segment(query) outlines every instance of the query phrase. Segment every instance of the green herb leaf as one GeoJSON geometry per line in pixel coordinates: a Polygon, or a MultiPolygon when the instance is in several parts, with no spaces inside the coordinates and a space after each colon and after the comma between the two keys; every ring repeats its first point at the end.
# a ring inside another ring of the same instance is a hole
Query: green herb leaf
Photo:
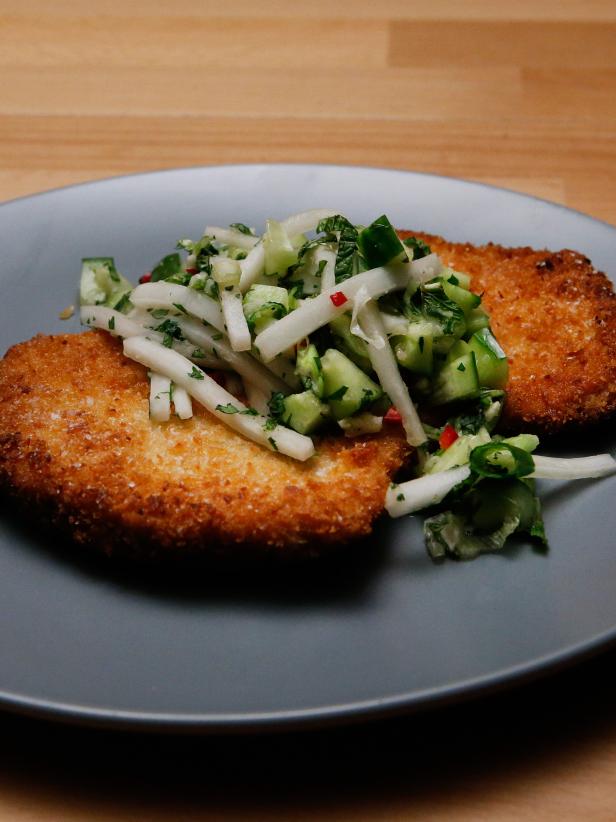
{"type": "Polygon", "coordinates": [[[177,251],[162,258],[152,270],[151,282],[154,282],[167,279],[173,275],[178,274],[181,270],[181,259],[177,251]]]}
{"type": "Polygon", "coordinates": [[[186,315],[188,315],[188,313],[184,306],[178,303],[173,303],[173,306],[177,309],[182,313],[186,315]]]}
{"type": "Polygon", "coordinates": [[[239,222],[230,224],[230,228],[238,231],[243,234],[251,236],[255,236],[255,235],[251,228],[244,224],[239,222]]]}
{"type": "Polygon", "coordinates": [[[403,241],[404,246],[412,252],[412,259],[415,260],[420,259],[432,253],[430,247],[422,240],[416,237],[409,237],[403,241]]]}
{"type": "Polygon", "coordinates": [[[230,414],[230,415],[239,413],[239,409],[231,403],[224,405],[220,405],[220,404],[216,406],[216,410],[221,412],[225,414],[230,414]]]}
{"type": "Polygon", "coordinates": [[[268,405],[270,413],[274,418],[280,418],[284,412],[284,403],[285,395],[281,392],[272,392],[268,405]]]}
{"type": "Polygon", "coordinates": [[[279,450],[277,446],[276,441],[271,437],[269,437],[268,440],[274,451],[278,451],[279,450]]]}
{"type": "Polygon", "coordinates": [[[193,366],[191,372],[187,374],[190,377],[197,380],[202,380],[204,379],[204,375],[199,369],[194,366],[193,366]]]}
{"type": "Polygon", "coordinates": [[[109,330],[114,330],[115,328],[115,317],[111,317],[108,322],[108,326],[109,330]]]}

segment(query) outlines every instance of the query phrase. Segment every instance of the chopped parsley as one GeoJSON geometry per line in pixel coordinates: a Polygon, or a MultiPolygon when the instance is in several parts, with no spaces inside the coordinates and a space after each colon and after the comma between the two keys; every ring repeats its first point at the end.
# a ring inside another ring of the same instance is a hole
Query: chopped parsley
{"type": "Polygon", "coordinates": [[[202,380],[204,379],[204,375],[199,369],[194,366],[193,366],[191,372],[186,375],[197,380],[202,380]]]}
{"type": "Polygon", "coordinates": [[[271,445],[273,450],[276,451],[278,451],[279,450],[277,446],[276,441],[272,438],[274,437],[270,437],[269,436],[268,441],[271,445]]]}
{"type": "Polygon", "coordinates": [[[115,328],[115,317],[111,317],[108,322],[108,326],[109,330],[114,330],[115,328]]]}
{"type": "Polygon", "coordinates": [[[457,370],[463,372],[466,370],[464,363],[460,362],[457,368],[457,370]]]}
{"type": "Polygon", "coordinates": [[[235,230],[243,234],[250,236],[255,236],[254,232],[251,228],[241,222],[237,222],[230,224],[230,228],[235,230]]]}
{"type": "Polygon", "coordinates": [[[266,419],[266,421],[263,426],[264,430],[269,431],[274,430],[277,426],[277,420],[271,417],[266,419]]]}
{"type": "Polygon", "coordinates": [[[198,348],[193,350],[191,354],[191,358],[198,359],[205,359],[206,355],[204,351],[202,349],[198,348]]]}
{"type": "Polygon", "coordinates": [[[183,305],[178,303],[173,303],[173,306],[177,309],[182,313],[186,315],[188,315],[187,311],[183,305]]]}
{"type": "Polygon", "coordinates": [[[222,413],[227,414],[236,414],[241,410],[231,403],[229,403],[225,405],[220,404],[216,406],[216,410],[222,413]]]}
{"type": "Polygon", "coordinates": [[[150,312],[153,318],[157,319],[161,319],[167,316],[168,314],[168,310],[166,309],[161,308],[157,309],[150,309],[150,312]]]}

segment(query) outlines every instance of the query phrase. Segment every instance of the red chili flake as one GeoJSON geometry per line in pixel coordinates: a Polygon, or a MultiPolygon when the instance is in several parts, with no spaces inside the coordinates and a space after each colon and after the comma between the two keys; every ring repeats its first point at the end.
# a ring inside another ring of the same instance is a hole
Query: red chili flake
{"type": "Polygon", "coordinates": [[[330,299],[335,307],[339,307],[345,304],[348,300],[344,293],[339,291],[330,295],[330,299]]]}
{"type": "Polygon", "coordinates": [[[388,410],[384,416],[384,420],[387,422],[391,422],[400,423],[402,419],[400,412],[392,405],[388,410]]]}
{"type": "Polygon", "coordinates": [[[194,267],[189,267],[191,268],[186,268],[186,273],[190,274],[194,274],[198,273],[198,269],[194,267]]]}
{"type": "Polygon", "coordinates": [[[459,436],[451,424],[447,424],[444,429],[439,438],[439,445],[441,449],[446,450],[457,440],[459,436]]]}
{"type": "Polygon", "coordinates": [[[139,283],[141,284],[150,282],[152,276],[151,272],[148,272],[144,274],[139,278],[139,283]]]}

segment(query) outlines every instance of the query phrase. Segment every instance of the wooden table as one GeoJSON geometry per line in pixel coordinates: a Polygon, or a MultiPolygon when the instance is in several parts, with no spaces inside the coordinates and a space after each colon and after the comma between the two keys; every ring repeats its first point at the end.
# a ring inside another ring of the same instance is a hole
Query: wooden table
{"type": "MultiPolygon", "coordinates": [[[[5,199],[88,179],[168,167],[239,162],[308,161],[374,165],[420,170],[490,182],[546,197],[616,224],[616,3],[611,0],[518,0],[514,2],[419,0],[290,3],[283,0],[174,0],[98,0],[0,0],[0,197],[5,199]]],[[[574,670],[508,694],[424,715],[360,728],[247,740],[147,738],[71,729],[9,717],[0,719],[0,822],[35,820],[275,820],[282,819],[451,820],[616,819],[616,705],[613,670],[616,657],[613,652],[574,670]]]]}

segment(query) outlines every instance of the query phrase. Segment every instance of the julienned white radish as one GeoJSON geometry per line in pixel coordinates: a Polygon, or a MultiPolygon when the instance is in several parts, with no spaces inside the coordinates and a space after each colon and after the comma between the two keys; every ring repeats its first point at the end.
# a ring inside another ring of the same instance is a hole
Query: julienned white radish
{"type": "Polygon", "coordinates": [[[169,378],[160,374],[155,372],[150,372],[150,379],[149,410],[150,419],[156,422],[165,422],[169,420],[170,416],[170,404],[171,382],[169,378]]]}
{"type": "Polygon", "coordinates": [[[359,318],[368,347],[368,355],[382,387],[399,413],[409,444],[417,446],[425,442],[427,438],[420,419],[411,398],[407,387],[401,376],[397,361],[388,341],[378,306],[375,302],[368,302],[362,309],[359,318]]]}
{"type": "Polygon", "coordinates": [[[247,234],[231,228],[226,229],[221,227],[213,226],[205,226],[204,234],[212,237],[218,241],[227,245],[246,250],[250,250],[259,242],[259,238],[255,236],[247,234]]]}
{"type": "Polygon", "coordinates": [[[292,430],[278,425],[270,430],[268,419],[260,415],[251,415],[250,410],[189,360],[172,350],[141,337],[133,337],[124,341],[124,353],[130,358],[167,377],[178,386],[185,389],[189,394],[222,422],[260,445],[302,461],[306,460],[314,454],[314,447],[311,439],[292,430]],[[233,408],[232,413],[226,413],[219,408],[229,406],[233,408]]]}
{"type": "MultiPolygon", "coordinates": [[[[284,380],[277,376],[248,353],[234,351],[225,336],[218,332],[189,317],[181,317],[176,320],[183,335],[206,353],[213,353],[239,374],[252,382],[261,385],[268,393],[268,397],[273,392],[290,393],[291,387],[284,380]]],[[[290,370],[294,368],[291,363],[290,370]]]]}
{"type": "Polygon", "coordinates": [[[190,418],[193,416],[192,403],[190,396],[186,390],[178,386],[174,386],[172,394],[175,413],[180,419],[185,420],[190,418]]]}
{"type": "Polygon", "coordinates": [[[261,240],[257,245],[255,245],[244,260],[240,261],[240,267],[241,273],[239,285],[240,291],[244,293],[263,275],[265,264],[265,249],[261,240]]]}
{"type": "Polygon", "coordinates": [[[436,253],[432,253],[417,260],[411,261],[410,266],[412,276],[414,280],[420,284],[427,282],[440,274],[443,268],[442,262],[436,253]]]}
{"type": "Polygon", "coordinates": [[[249,406],[258,411],[262,416],[269,416],[269,408],[268,403],[271,396],[269,392],[263,390],[262,386],[255,383],[243,377],[244,390],[249,406]]]}
{"type": "Polygon", "coordinates": [[[335,286],[335,271],[336,253],[333,249],[320,245],[315,249],[314,258],[317,267],[321,262],[325,262],[321,276],[321,286],[320,291],[327,291],[335,286]]]}
{"type": "Polygon", "coordinates": [[[370,299],[380,296],[391,291],[405,288],[411,282],[410,263],[403,263],[377,268],[358,274],[303,303],[301,307],[282,318],[261,332],[255,339],[255,345],[266,362],[312,333],[352,307],[349,301],[353,300],[360,289],[365,288],[370,299]],[[345,300],[340,302],[339,294],[344,295],[345,300]]]}
{"type": "Polygon", "coordinates": [[[340,214],[340,211],[328,209],[314,209],[298,213],[287,218],[281,223],[285,231],[290,238],[316,230],[319,223],[324,219],[340,214]]]}
{"type": "Polygon", "coordinates": [[[397,517],[416,512],[442,501],[451,490],[470,476],[470,467],[465,465],[434,474],[430,474],[398,484],[391,485],[386,493],[385,507],[390,516],[397,517]]]}
{"type": "Polygon", "coordinates": [[[606,453],[592,456],[577,458],[558,458],[542,456],[533,454],[535,469],[532,476],[541,479],[566,480],[603,477],[616,472],[616,460],[606,453]]]}
{"type": "Polygon", "coordinates": [[[226,332],[228,336],[233,350],[237,352],[249,351],[252,345],[251,334],[244,314],[242,302],[242,296],[238,287],[229,287],[229,290],[225,289],[221,291],[220,296],[222,312],[226,328],[226,332]]]}
{"type": "Polygon", "coordinates": [[[224,321],[220,305],[217,301],[189,287],[160,281],[155,283],[149,283],[138,285],[131,294],[130,299],[134,306],[141,308],[155,308],[173,310],[182,310],[207,322],[220,331],[224,331],[224,321]]]}
{"type": "MultiPolygon", "coordinates": [[[[159,343],[164,343],[165,335],[146,326],[144,322],[153,322],[153,318],[147,313],[130,318],[115,310],[104,306],[82,306],[80,311],[81,323],[88,326],[108,331],[112,335],[126,338],[136,336],[142,336],[159,343]]],[[[225,369],[229,367],[226,362],[213,353],[203,351],[198,352],[204,356],[194,357],[195,347],[186,341],[172,339],[171,344],[172,348],[188,358],[199,362],[199,364],[209,368],[218,369],[225,369]]]]}

